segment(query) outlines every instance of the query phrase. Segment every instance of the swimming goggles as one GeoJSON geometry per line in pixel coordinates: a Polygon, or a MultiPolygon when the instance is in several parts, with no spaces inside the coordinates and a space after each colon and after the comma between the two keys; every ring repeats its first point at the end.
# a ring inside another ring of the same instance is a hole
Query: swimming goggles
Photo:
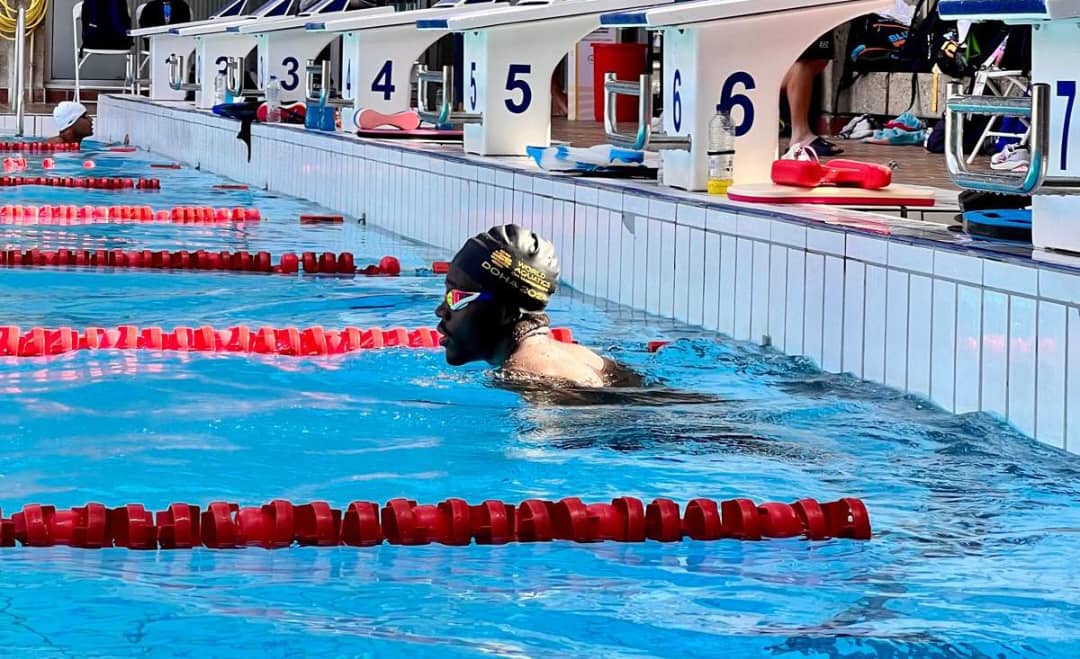
{"type": "Polygon", "coordinates": [[[459,311],[463,309],[473,302],[489,300],[494,297],[488,292],[473,292],[463,291],[456,289],[449,289],[446,293],[445,300],[446,304],[450,311],[459,311]]]}

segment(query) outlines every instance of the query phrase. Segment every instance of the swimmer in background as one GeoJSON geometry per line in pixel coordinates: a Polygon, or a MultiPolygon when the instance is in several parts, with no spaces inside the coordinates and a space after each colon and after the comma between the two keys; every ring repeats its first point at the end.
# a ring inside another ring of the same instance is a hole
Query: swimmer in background
{"type": "Polygon", "coordinates": [[[643,378],[631,370],[582,346],[560,342],[552,337],[549,318],[544,310],[557,287],[559,268],[553,244],[529,230],[515,225],[504,225],[470,238],[453,259],[446,277],[445,294],[435,313],[441,320],[438,327],[447,363],[456,366],[482,360],[499,368],[499,376],[504,382],[524,384],[543,382],[583,388],[641,387],[643,378]]]}
{"type": "Polygon", "coordinates": [[[72,143],[79,144],[85,139],[93,135],[93,123],[85,106],[77,102],[65,101],[58,104],[54,109],[53,114],[54,122],[58,131],[58,135],[48,138],[46,142],[52,144],[68,144],[72,143]]]}

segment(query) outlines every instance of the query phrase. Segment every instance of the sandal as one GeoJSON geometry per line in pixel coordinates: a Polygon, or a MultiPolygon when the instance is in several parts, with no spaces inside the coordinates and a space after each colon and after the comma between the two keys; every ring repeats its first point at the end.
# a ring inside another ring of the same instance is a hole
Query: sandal
{"type": "Polygon", "coordinates": [[[843,149],[838,147],[834,144],[820,137],[817,137],[807,145],[809,148],[813,149],[816,154],[823,157],[835,156],[844,153],[843,149]]]}

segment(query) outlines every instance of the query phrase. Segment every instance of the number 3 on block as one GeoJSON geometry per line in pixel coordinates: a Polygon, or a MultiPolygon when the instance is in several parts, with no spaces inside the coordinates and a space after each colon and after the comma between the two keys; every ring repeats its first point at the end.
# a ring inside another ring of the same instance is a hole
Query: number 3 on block
{"type": "Polygon", "coordinates": [[[531,88],[526,80],[519,78],[519,76],[527,75],[531,73],[531,65],[519,64],[511,64],[508,69],[508,73],[505,88],[507,92],[521,91],[521,100],[516,103],[513,97],[505,99],[504,103],[506,107],[511,113],[518,114],[524,113],[530,106],[532,98],[531,88]]]}

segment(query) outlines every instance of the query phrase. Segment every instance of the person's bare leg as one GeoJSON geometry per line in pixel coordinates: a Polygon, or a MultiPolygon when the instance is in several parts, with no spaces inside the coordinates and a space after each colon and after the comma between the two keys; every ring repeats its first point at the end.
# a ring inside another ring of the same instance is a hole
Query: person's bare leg
{"type": "Polygon", "coordinates": [[[552,117],[565,117],[568,113],[568,98],[566,93],[562,88],[558,80],[558,71],[556,71],[552,78],[551,83],[552,113],[552,117]]]}
{"type": "Polygon", "coordinates": [[[790,110],[791,122],[791,143],[807,144],[816,138],[816,134],[809,125],[809,112],[813,88],[814,78],[825,69],[828,64],[828,60],[804,60],[795,62],[785,76],[783,83],[786,93],[790,110]]]}

